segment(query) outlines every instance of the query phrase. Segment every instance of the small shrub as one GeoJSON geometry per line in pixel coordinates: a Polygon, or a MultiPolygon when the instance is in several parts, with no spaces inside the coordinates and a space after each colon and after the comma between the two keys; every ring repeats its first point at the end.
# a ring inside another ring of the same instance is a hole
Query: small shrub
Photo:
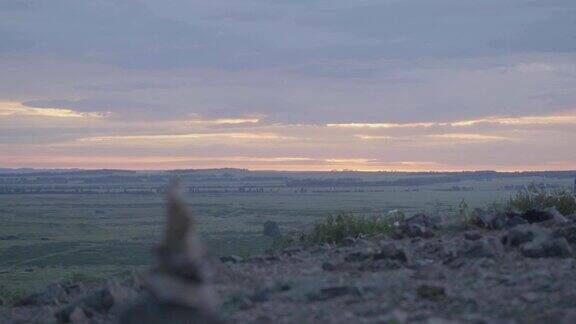
{"type": "Polygon", "coordinates": [[[371,235],[390,232],[394,223],[404,218],[404,212],[396,211],[386,216],[366,217],[343,213],[335,215],[331,215],[322,221],[316,223],[310,232],[294,234],[280,238],[273,244],[277,248],[282,248],[301,243],[307,244],[322,243],[341,243],[345,238],[350,237],[357,238],[364,235],[371,235]]]}
{"type": "Polygon", "coordinates": [[[7,287],[3,285],[0,285],[0,305],[5,304],[12,304],[16,303],[23,298],[24,294],[23,290],[14,289],[7,287]]]}
{"type": "Polygon", "coordinates": [[[576,212],[576,198],[570,191],[562,189],[551,191],[546,191],[546,190],[532,185],[529,189],[518,192],[516,195],[510,198],[508,204],[510,208],[523,212],[533,209],[541,209],[545,208],[556,207],[558,211],[564,215],[569,215],[576,212]]]}
{"type": "Polygon", "coordinates": [[[69,280],[70,283],[85,283],[94,282],[98,280],[97,278],[84,273],[78,272],[73,272],[70,277],[69,280]]]}

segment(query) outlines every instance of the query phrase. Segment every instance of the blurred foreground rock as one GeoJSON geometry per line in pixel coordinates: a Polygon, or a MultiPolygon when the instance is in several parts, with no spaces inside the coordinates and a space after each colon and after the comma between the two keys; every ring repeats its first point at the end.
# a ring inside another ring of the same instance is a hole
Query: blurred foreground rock
{"type": "Polygon", "coordinates": [[[157,249],[157,264],[148,274],[143,277],[145,294],[136,304],[130,307],[121,314],[118,322],[122,324],[171,323],[222,323],[215,314],[216,298],[211,281],[211,275],[206,253],[195,231],[193,218],[188,212],[177,188],[174,186],[168,196],[168,207],[166,228],[163,241],[157,249]]]}

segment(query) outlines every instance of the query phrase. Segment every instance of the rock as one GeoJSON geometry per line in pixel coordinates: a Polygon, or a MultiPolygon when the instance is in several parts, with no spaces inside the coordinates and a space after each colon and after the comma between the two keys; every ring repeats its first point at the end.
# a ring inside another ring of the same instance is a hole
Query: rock
{"type": "Polygon", "coordinates": [[[318,294],[313,294],[309,295],[309,299],[313,301],[322,301],[339,297],[350,295],[358,297],[362,296],[363,292],[360,288],[353,286],[339,286],[335,287],[322,288],[318,294]]]}
{"type": "Polygon", "coordinates": [[[229,256],[225,256],[220,258],[220,261],[223,263],[229,263],[227,262],[234,263],[238,263],[243,261],[243,258],[235,255],[231,255],[229,256]]]}
{"type": "Polygon", "coordinates": [[[69,321],[74,324],[82,324],[89,323],[89,321],[88,317],[82,308],[78,307],[76,307],[71,313],[69,317],[69,321]]]}
{"type": "Polygon", "coordinates": [[[82,313],[90,317],[96,313],[106,313],[115,305],[115,300],[110,290],[108,289],[101,289],[92,294],[85,297],[76,302],[69,305],[61,309],[56,313],[56,317],[59,321],[64,323],[71,322],[73,313],[78,309],[82,310],[82,313]]]}
{"type": "Polygon", "coordinates": [[[397,260],[406,263],[410,261],[409,253],[404,248],[398,248],[395,244],[391,243],[381,244],[380,252],[372,256],[373,260],[379,260],[386,259],[397,260]]]}
{"type": "Polygon", "coordinates": [[[440,228],[442,224],[442,220],[440,216],[432,216],[422,213],[418,213],[408,218],[403,222],[406,224],[414,224],[433,229],[438,229],[440,228]]]}
{"type": "Polygon", "coordinates": [[[508,232],[502,239],[502,243],[508,246],[517,247],[523,244],[531,241],[539,234],[544,236],[543,230],[530,225],[521,225],[523,226],[518,226],[508,231],[508,232]]]}
{"type": "Polygon", "coordinates": [[[537,210],[534,209],[527,211],[521,216],[529,223],[539,223],[554,219],[554,215],[548,211],[546,210],[537,210]]]}
{"type": "Polygon", "coordinates": [[[263,228],[263,235],[268,236],[273,238],[277,238],[281,236],[281,233],[280,228],[277,222],[273,221],[268,221],[264,223],[263,228]]]}
{"type": "Polygon", "coordinates": [[[124,311],[120,317],[119,324],[150,323],[222,323],[215,311],[216,305],[216,297],[211,282],[211,271],[206,252],[197,233],[194,219],[188,211],[177,185],[172,185],[167,196],[168,204],[167,218],[164,236],[156,251],[157,261],[155,266],[143,277],[145,291],[149,297],[138,301],[124,311]]]}
{"type": "Polygon", "coordinates": [[[552,236],[548,236],[540,235],[531,241],[522,245],[521,248],[521,252],[525,257],[536,258],[540,258],[555,257],[564,258],[571,257],[573,253],[571,247],[565,238],[561,237],[560,238],[556,238],[552,236]]]}
{"type": "Polygon", "coordinates": [[[418,285],[417,292],[418,297],[425,299],[434,300],[438,300],[447,297],[446,290],[443,286],[435,285],[424,284],[419,286],[418,285]]]}
{"type": "Polygon", "coordinates": [[[371,255],[367,253],[360,251],[356,251],[358,252],[353,252],[347,255],[344,259],[347,262],[358,262],[363,261],[371,257],[371,255]]]}
{"type": "Polygon", "coordinates": [[[503,250],[500,241],[496,240],[492,238],[489,238],[476,241],[465,241],[458,254],[463,257],[468,258],[480,258],[484,257],[491,258],[497,257],[502,254],[503,250]]]}
{"type": "Polygon", "coordinates": [[[410,237],[430,238],[434,236],[433,232],[427,227],[423,225],[412,223],[406,223],[402,228],[403,233],[410,237]]]}
{"type": "Polygon", "coordinates": [[[356,240],[352,237],[347,237],[343,239],[341,243],[342,246],[350,246],[354,245],[354,244],[356,240]]]}
{"type": "Polygon", "coordinates": [[[508,218],[506,225],[507,228],[512,228],[517,226],[522,225],[528,224],[528,222],[523,218],[519,215],[513,215],[512,217],[508,218]]]}
{"type": "Polygon", "coordinates": [[[283,250],[282,249],[282,254],[285,254],[290,256],[303,252],[303,249],[299,247],[290,247],[283,250]]]}
{"type": "Polygon", "coordinates": [[[495,230],[502,229],[506,226],[508,218],[505,214],[499,214],[491,212],[487,212],[481,209],[476,209],[472,219],[472,221],[476,226],[487,229],[491,229],[495,230]]]}
{"type": "Polygon", "coordinates": [[[570,222],[567,218],[562,215],[555,207],[552,207],[545,210],[548,213],[552,216],[552,220],[557,224],[565,224],[570,222]]]}
{"type": "Polygon", "coordinates": [[[464,235],[465,239],[469,240],[474,241],[478,240],[482,238],[482,234],[480,232],[476,231],[472,231],[470,232],[466,232],[464,235]]]}
{"type": "Polygon", "coordinates": [[[328,262],[324,262],[322,265],[322,269],[325,271],[334,271],[338,268],[335,267],[337,266],[332,263],[328,262]]]}
{"type": "Polygon", "coordinates": [[[556,236],[564,237],[568,242],[572,244],[576,244],[576,225],[569,225],[571,226],[566,226],[558,229],[555,233],[556,236]]]}

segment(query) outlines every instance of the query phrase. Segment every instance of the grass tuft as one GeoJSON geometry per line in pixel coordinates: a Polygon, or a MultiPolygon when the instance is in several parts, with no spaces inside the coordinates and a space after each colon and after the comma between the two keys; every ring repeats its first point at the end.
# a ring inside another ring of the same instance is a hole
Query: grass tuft
{"type": "Polygon", "coordinates": [[[0,305],[5,304],[14,304],[16,303],[24,297],[25,292],[22,290],[18,289],[10,288],[4,285],[0,285],[0,305]]]}
{"type": "Polygon", "coordinates": [[[510,208],[522,212],[534,209],[540,209],[554,207],[561,213],[564,215],[569,215],[576,212],[576,197],[570,191],[563,189],[549,191],[532,185],[529,189],[520,191],[514,196],[510,197],[508,204],[510,208]]]}
{"type": "Polygon", "coordinates": [[[362,236],[366,236],[390,232],[394,223],[404,219],[404,213],[400,212],[395,213],[384,216],[367,217],[344,213],[329,216],[323,220],[315,223],[311,231],[299,233],[283,237],[276,241],[275,247],[282,248],[298,244],[319,244],[323,243],[338,244],[348,237],[357,238],[362,236]]]}

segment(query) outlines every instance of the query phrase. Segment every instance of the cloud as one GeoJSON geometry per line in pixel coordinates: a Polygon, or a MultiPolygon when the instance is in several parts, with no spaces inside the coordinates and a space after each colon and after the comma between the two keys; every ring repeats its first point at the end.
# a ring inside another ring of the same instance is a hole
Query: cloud
{"type": "Polygon", "coordinates": [[[103,164],[106,157],[120,165],[120,157],[129,157],[143,167],[150,167],[155,157],[161,166],[211,165],[257,166],[327,168],[338,161],[360,168],[403,167],[402,161],[415,161],[423,168],[485,168],[492,163],[495,168],[552,166],[565,167],[576,159],[570,148],[575,136],[576,78],[576,52],[573,46],[575,1],[565,0],[406,1],[394,0],[231,1],[176,0],[20,1],[0,0],[0,102],[11,103],[0,107],[0,162],[30,161],[32,152],[56,164],[68,157],[84,154],[103,164]],[[273,160],[284,157],[303,158],[295,161],[273,160]],[[257,158],[252,162],[233,157],[257,158]],[[219,158],[210,163],[203,158],[219,158]],[[543,153],[534,158],[535,149],[543,153]]]}
{"type": "Polygon", "coordinates": [[[30,117],[66,118],[102,118],[106,116],[106,113],[81,112],[65,108],[31,108],[19,103],[11,102],[0,102],[0,118],[5,117],[21,116],[30,117]]]}

